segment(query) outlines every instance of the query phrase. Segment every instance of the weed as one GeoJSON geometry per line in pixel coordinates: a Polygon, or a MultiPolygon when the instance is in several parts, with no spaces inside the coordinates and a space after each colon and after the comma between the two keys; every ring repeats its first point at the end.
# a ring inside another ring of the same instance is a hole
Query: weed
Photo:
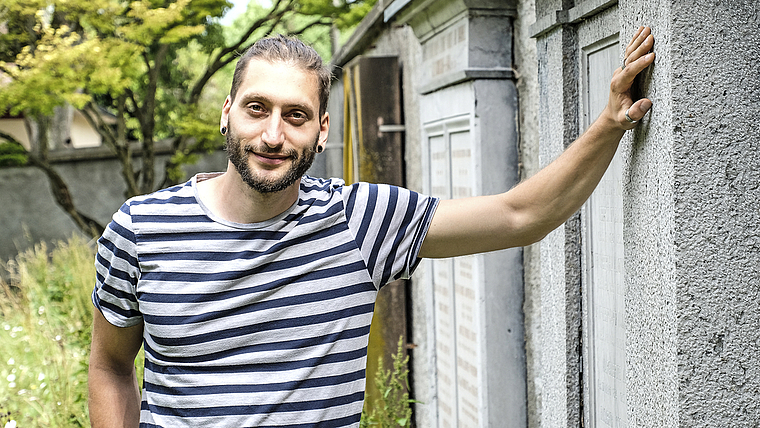
{"type": "Polygon", "coordinates": [[[366,411],[366,405],[362,415],[360,428],[367,428],[373,426],[378,426],[382,428],[407,427],[411,425],[412,410],[410,404],[416,402],[408,397],[408,370],[407,365],[409,357],[404,355],[403,337],[399,337],[397,353],[393,355],[393,370],[384,369],[383,358],[379,357],[378,369],[373,380],[380,394],[374,401],[374,406],[370,415],[366,411]]]}

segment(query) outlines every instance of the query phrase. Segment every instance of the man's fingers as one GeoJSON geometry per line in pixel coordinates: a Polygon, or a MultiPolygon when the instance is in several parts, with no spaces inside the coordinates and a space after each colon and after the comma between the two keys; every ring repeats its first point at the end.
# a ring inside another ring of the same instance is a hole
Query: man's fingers
{"type": "Polygon", "coordinates": [[[652,107],[652,103],[649,99],[646,98],[639,100],[635,103],[627,110],[629,116],[632,120],[637,121],[641,120],[645,115],[652,107]]]}
{"type": "Polygon", "coordinates": [[[625,68],[620,73],[615,75],[618,79],[613,79],[613,90],[617,92],[627,92],[633,83],[635,77],[647,67],[652,64],[655,58],[655,53],[653,52],[641,57],[627,64],[625,68]]]}
{"type": "Polygon", "coordinates": [[[654,43],[654,35],[649,34],[640,45],[627,56],[627,63],[631,63],[635,61],[639,58],[645,55],[653,49],[654,43]]]}
{"type": "Polygon", "coordinates": [[[651,50],[653,46],[654,40],[649,27],[640,27],[634,37],[628,45],[624,53],[626,66],[651,50]]]}
{"type": "Polygon", "coordinates": [[[632,47],[645,29],[645,27],[644,26],[640,26],[631,39],[626,47],[625,54],[626,58],[628,56],[631,51],[635,49],[636,48],[632,48],[632,47]]]}

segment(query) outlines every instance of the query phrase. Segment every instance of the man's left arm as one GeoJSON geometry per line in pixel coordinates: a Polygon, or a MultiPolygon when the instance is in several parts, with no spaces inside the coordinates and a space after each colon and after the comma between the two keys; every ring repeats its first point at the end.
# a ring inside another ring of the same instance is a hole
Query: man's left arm
{"type": "Polygon", "coordinates": [[[606,108],[594,123],[555,160],[532,177],[505,193],[496,195],[441,201],[434,216],[420,251],[419,257],[450,257],[528,245],[538,241],[560,225],[582,206],[598,184],[610,163],[625,132],[636,125],[626,118],[626,114],[634,121],[640,121],[653,104],[646,98],[633,102],[631,88],[635,77],[654,61],[654,53],[650,53],[654,43],[650,28],[640,27],[625,51],[626,67],[617,69],[610,84],[610,96],[606,108]]]}

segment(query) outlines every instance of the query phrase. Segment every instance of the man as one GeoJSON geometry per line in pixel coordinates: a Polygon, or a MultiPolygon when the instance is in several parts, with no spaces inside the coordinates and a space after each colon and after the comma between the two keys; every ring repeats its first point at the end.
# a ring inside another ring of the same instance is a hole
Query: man
{"type": "Polygon", "coordinates": [[[187,183],[125,202],[100,240],[96,264],[99,277],[92,298],[96,306],[89,379],[91,419],[94,427],[265,426],[358,426],[365,383],[366,347],[376,291],[387,282],[410,275],[422,257],[449,257],[533,244],[566,220],[588,198],[609,164],[621,138],[652,106],[648,99],[632,101],[630,91],[634,77],[653,62],[653,39],[648,28],[640,28],[626,48],[624,66],[614,74],[608,106],[592,126],[553,163],[505,194],[444,202],[393,186],[361,183],[346,187],[339,181],[301,177],[326,143],[330,123],[326,108],[330,75],[315,52],[298,41],[281,37],[259,41],[238,61],[231,91],[222,108],[220,131],[227,138],[228,170],[220,174],[200,174],[187,183]],[[146,356],[143,392],[139,392],[132,361],[143,344],[146,356]]]}

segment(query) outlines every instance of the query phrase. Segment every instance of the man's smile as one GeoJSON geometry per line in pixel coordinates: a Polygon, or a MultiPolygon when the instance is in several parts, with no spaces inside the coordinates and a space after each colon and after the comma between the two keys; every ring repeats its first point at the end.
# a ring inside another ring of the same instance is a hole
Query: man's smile
{"type": "Polygon", "coordinates": [[[246,151],[254,156],[260,162],[265,164],[274,165],[278,165],[289,159],[294,157],[293,154],[279,152],[271,153],[270,152],[257,150],[249,147],[246,151]]]}

